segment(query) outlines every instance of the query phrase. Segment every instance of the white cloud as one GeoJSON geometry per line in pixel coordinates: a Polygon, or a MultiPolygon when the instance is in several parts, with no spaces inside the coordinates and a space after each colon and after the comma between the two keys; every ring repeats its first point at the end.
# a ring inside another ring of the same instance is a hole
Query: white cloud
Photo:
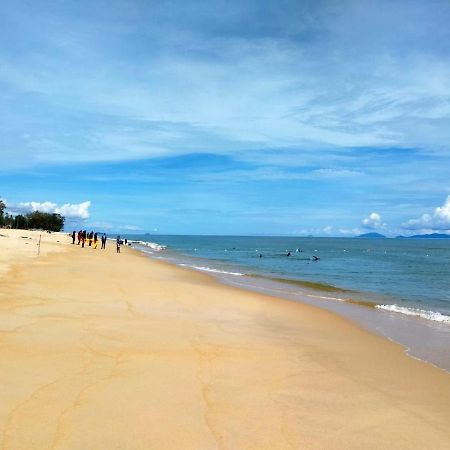
{"type": "Polygon", "coordinates": [[[38,211],[46,213],[54,213],[56,208],[57,208],[57,204],[51,202],[45,201],[47,202],[37,202],[31,201],[33,202],[24,202],[20,203],[16,208],[12,207],[13,209],[17,209],[22,211],[25,212],[33,212],[38,211]]]}
{"type": "Polygon", "coordinates": [[[381,217],[378,213],[374,212],[372,212],[368,217],[363,219],[362,221],[362,225],[364,228],[373,229],[380,228],[384,226],[384,225],[381,221],[381,217]]]}
{"type": "Polygon", "coordinates": [[[10,206],[7,208],[13,212],[20,212],[25,213],[37,211],[60,214],[66,218],[89,219],[89,209],[91,205],[91,201],[87,201],[77,204],[66,203],[60,206],[55,203],[47,201],[43,202],[38,202],[32,201],[30,202],[22,202],[17,205],[10,206]]]}
{"type": "Polygon", "coordinates": [[[450,230],[450,194],[443,205],[435,208],[432,214],[424,213],[420,218],[416,219],[411,219],[406,222],[402,224],[402,228],[410,230],[422,230],[424,229],[432,231],[435,230],[450,230]]]}
{"type": "Polygon", "coordinates": [[[79,204],[71,204],[67,203],[58,208],[55,209],[55,212],[69,218],[76,218],[87,219],[89,216],[89,209],[91,205],[91,201],[86,201],[79,204]]]}
{"type": "Polygon", "coordinates": [[[359,228],[355,228],[351,229],[341,228],[340,230],[339,228],[339,233],[343,235],[348,235],[353,236],[357,235],[362,234],[362,232],[359,228]]]}
{"type": "Polygon", "coordinates": [[[323,228],[323,232],[326,234],[331,234],[333,229],[334,228],[330,225],[328,225],[323,228]]]}

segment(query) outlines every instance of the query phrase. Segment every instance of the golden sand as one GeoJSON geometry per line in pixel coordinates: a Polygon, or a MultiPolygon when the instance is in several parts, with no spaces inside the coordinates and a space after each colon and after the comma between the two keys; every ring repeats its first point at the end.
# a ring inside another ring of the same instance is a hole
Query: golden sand
{"type": "Polygon", "coordinates": [[[106,251],[74,246],[65,234],[42,235],[41,256],[37,256],[38,232],[0,230],[0,291],[0,448],[4,450],[51,449],[179,449],[448,449],[450,444],[450,375],[405,355],[403,348],[373,334],[342,318],[317,308],[223,286],[209,276],[150,260],[128,247],[116,255],[114,245],[108,242],[106,251]]]}

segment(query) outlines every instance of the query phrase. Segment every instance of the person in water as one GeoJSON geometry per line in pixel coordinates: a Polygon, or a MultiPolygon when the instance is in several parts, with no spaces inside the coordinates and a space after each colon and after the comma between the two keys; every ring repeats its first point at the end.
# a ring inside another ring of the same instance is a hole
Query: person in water
{"type": "Polygon", "coordinates": [[[291,252],[289,252],[285,255],[288,257],[291,256],[291,252]]]}

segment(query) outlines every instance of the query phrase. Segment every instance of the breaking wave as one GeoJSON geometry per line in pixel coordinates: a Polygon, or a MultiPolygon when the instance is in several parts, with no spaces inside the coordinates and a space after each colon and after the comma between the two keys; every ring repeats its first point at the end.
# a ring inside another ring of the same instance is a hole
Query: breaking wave
{"type": "Polygon", "coordinates": [[[131,244],[142,246],[149,248],[157,252],[160,252],[166,249],[167,248],[166,246],[151,242],[140,241],[138,240],[136,241],[130,241],[131,244]]]}
{"type": "Polygon", "coordinates": [[[443,323],[450,324],[450,316],[438,312],[412,308],[404,307],[394,304],[392,305],[376,305],[375,308],[387,311],[392,312],[398,313],[410,316],[414,316],[433,321],[443,323]]]}
{"type": "Polygon", "coordinates": [[[179,266],[192,268],[201,271],[230,275],[239,276],[244,276],[245,274],[238,272],[232,272],[220,270],[208,267],[190,265],[181,263],[179,266]]]}

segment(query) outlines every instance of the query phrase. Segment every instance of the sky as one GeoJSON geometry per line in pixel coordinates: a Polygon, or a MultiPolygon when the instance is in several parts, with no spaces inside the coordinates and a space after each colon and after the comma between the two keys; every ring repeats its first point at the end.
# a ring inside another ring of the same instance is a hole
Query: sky
{"type": "Polygon", "coordinates": [[[449,0],[365,1],[187,1],[23,1],[3,2],[0,25],[0,196],[13,214],[38,210],[64,214],[67,229],[91,228],[112,233],[297,235],[350,236],[371,231],[391,235],[450,231],[450,4],[449,0]]]}

